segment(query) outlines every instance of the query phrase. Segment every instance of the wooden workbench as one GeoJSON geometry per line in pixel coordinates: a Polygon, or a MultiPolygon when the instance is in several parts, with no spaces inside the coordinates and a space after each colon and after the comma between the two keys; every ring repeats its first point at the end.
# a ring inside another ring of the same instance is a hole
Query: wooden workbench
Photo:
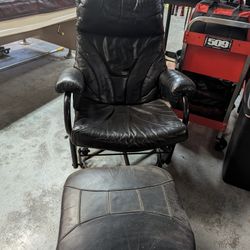
{"type": "Polygon", "coordinates": [[[28,16],[9,20],[1,21],[0,24],[0,45],[2,45],[19,40],[31,37],[35,37],[46,41],[51,42],[70,49],[75,49],[75,30],[76,12],[76,8],[71,8],[64,10],[42,14],[28,16]]]}

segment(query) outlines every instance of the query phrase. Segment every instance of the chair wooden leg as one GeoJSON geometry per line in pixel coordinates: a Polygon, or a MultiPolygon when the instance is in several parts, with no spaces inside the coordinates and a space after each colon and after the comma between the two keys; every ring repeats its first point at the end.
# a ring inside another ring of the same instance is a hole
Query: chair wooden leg
{"type": "Polygon", "coordinates": [[[73,144],[72,144],[71,140],[69,140],[71,153],[72,159],[72,165],[74,168],[78,168],[78,165],[77,152],[76,146],[73,144]]]}
{"type": "Polygon", "coordinates": [[[130,164],[129,160],[128,155],[125,151],[123,154],[125,163],[128,167],[130,164]]]}

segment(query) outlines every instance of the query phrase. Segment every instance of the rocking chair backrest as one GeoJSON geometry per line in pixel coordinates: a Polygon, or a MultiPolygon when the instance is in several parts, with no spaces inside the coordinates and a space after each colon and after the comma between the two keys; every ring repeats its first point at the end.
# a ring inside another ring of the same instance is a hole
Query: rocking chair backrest
{"type": "Polygon", "coordinates": [[[77,0],[77,50],[75,67],[79,68],[83,73],[86,86],[85,91],[80,95],[76,96],[75,101],[75,108],[80,109],[82,99],[88,99],[102,103],[117,104],[134,104],[146,102],[156,99],[159,94],[157,81],[160,73],[166,69],[163,48],[163,5],[162,0],[77,0]]]}

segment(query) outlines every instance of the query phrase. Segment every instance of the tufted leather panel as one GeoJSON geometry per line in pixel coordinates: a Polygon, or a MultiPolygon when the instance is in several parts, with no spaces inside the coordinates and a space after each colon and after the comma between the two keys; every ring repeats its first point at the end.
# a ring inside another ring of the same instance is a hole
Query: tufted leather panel
{"type": "Polygon", "coordinates": [[[162,71],[166,70],[164,55],[162,49],[161,37],[126,38],[101,36],[86,34],[77,36],[79,46],[76,58],[76,67],[82,71],[85,78],[86,86],[85,92],[81,95],[76,95],[74,99],[75,101],[74,107],[78,110],[81,105],[81,98],[88,98],[102,103],[125,104],[132,104],[146,102],[155,99],[158,93],[158,86],[157,81],[159,76],[162,71]]]}
{"type": "Polygon", "coordinates": [[[86,98],[102,103],[119,104],[134,104],[148,102],[158,97],[158,85],[157,81],[161,72],[167,69],[165,63],[162,40],[163,38],[163,27],[162,14],[163,8],[161,0],[105,0],[86,0],[84,1],[78,1],[77,16],[77,51],[75,67],[81,70],[84,76],[86,84],[86,89],[82,95],[74,95],[74,107],[78,110],[82,105],[82,101],[86,98]]]}
{"type": "Polygon", "coordinates": [[[159,249],[184,250],[195,249],[195,244],[193,234],[186,215],[179,202],[175,189],[173,180],[167,171],[153,166],[141,167],[143,166],[126,166],[126,167],[86,169],[73,173],[68,179],[65,185],[63,197],[61,221],[58,245],[57,250],[79,250],[77,249],[86,250],[146,249],[159,249]]]}
{"type": "Polygon", "coordinates": [[[86,146],[96,148],[103,148],[116,151],[135,151],[154,148],[168,145],[183,141],[187,138],[186,126],[179,120],[169,106],[168,102],[159,99],[154,101],[138,105],[118,105],[100,104],[86,100],[80,111],[76,113],[76,117],[71,136],[72,141],[75,145],[82,146],[86,146]]]}

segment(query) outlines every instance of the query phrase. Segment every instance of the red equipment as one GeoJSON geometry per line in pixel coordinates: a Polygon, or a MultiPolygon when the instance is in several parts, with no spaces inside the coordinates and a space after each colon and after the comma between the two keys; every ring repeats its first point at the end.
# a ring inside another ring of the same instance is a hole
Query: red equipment
{"type": "Polygon", "coordinates": [[[214,1],[203,1],[197,4],[184,35],[183,48],[176,67],[193,79],[197,86],[197,94],[191,102],[190,109],[191,113],[190,120],[194,122],[214,129],[220,131],[219,139],[217,149],[222,149],[227,145],[222,135],[227,126],[230,114],[234,106],[235,101],[249,72],[250,64],[250,8],[245,6],[240,6],[236,7],[219,3],[214,1]]]}

